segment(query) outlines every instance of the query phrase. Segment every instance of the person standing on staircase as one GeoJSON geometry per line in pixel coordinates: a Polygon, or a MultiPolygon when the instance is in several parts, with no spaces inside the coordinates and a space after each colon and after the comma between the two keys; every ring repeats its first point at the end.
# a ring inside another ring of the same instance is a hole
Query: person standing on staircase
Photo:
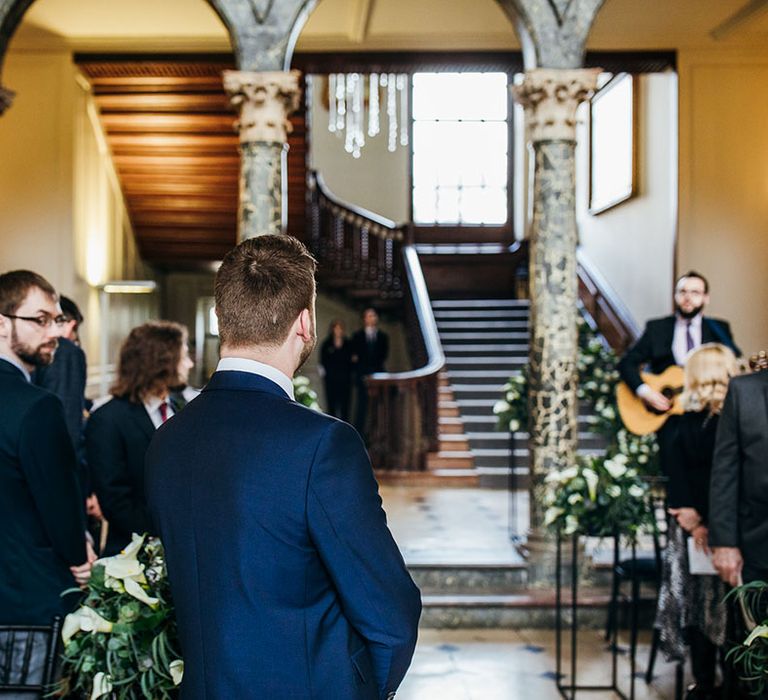
{"type": "MultiPolygon", "coordinates": [[[[621,378],[647,406],[660,412],[665,412],[671,408],[670,400],[643,382],[639,370],[646,364],[651,373],[658,375],[672,365],[684,366],[688,353],[706,343],[719,343],[729,348],[739,357],[741,353],[734,342],[728,321],[703,316],[703,312],[710,300],[708,280],[698,272],[689,271],[676,281],[674,298],[675,314],[648,321],[642,335],[621,359],[618,365],[618,371],[621,378]]],[[[668,420],[657,433],[660,464],[663,473],[667,475],[671,446],[676,437],[676,421],[668,420]]]]}
{"type": "Polygon", "coordinates": [[[365,436],[366,432],[367,407],[368,401],[366,378],[372,374],[385,371],[385,365],[389,352],[389,339],[387,334],[378,327],[379,319],[377,311],[373,307],[369,307],[364,310],[362,315],[363,327],[352,336],[353,365],[355,374],[356,392],[356,407],[354,424],[360,434],[365,436]]]}

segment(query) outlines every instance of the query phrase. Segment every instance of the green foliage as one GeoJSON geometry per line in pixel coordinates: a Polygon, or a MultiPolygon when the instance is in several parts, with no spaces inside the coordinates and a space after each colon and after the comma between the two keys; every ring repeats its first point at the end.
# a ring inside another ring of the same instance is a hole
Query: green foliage
{"type": "Polygon", "coordinates": [[[178,639],[174,611],[164,561],[162,545],[158,539],[143,540],[134,535],[135,555],[130,557],[119,556],[96,561],[82,606],[65,620],[63,636],[65,640],[60,694],[79,693],[91,698],[113,697],[119,700],[168,700],[177,696],[175,689],[183,669],[178,652],[178,639]],[[118,577],[110,575],[110,563],[116,561],[120,564],[137,562],[132,576],[118,577]],[[149,604],[127,592],[124,580],[129,577],[140,583],[141,590],[153,604],[149,604]]]}
{"type": "Polygon", "coordinates": [[[316,392],[311,387],[310,380],[306,377],[300,375],[293,378],[293,384],[295,400],[299,403],[314,410],[320,410],[316,392]]]}
{"type": "Polygon", "coordinates": [[[544,481],[543,502],[547,509],[544,518],[544,524],[554,531],[567,535],[575,533],[601,537],[618,534],[635,539],[641,530],[652,530],[655,525],[650,500],[650,489],[648,484],[633,467],[628,467],[628,459],[623,455],[617,455],[610,459],[592,456],[579,458],[577,465],[548,475],[544,481]]]}
{"type": "Polygon", "coordinates": [[[737,599],[742,610],[758,623],[742,643],[729,649],[726,657],[738,671],[742,679],[750,683],[752,694],[762,696],[768,686],[768,583],[761,581],[754,581],[731,590],[726,597],[737,599]]]}
{"type": "MultiPolygon", "coordinates": [[[[654,436],[638,436],[627,431],[620,419],[616,403],[616,386],[619,380],[616,355],[598,336],[584,319],[579,320],[578,399],[587,404],[591,412],[589,419],[591,430],[606,439],[605,454],[599,457],[579,458],[577,465],[560,473],[567,476],[576,469],[577,475],[562,482],[552,481],[545,485],[541,495],[549,501],[551,526],[568,534],[576,531],[584,533],[610,535],[616,530],[622,534],[634,536],[641,525],[651,525],[653,520],[648,502],[648,487],[641,477],[658,474],[658,450],[654,436]],[[587,468],[598,475],[597,499],[590,499],[582,473],[587,468]],[[617,481],[610,473],[614,463],[622,466],[626,471],[617,481]],[[563,510],[556,518],[552,508],[563,510]]],[[[503,388],[503,398],[496,403],[493,410],[498,419],[498,430],[529,431],[530,421],[528,401],[529,383],[529,367],[525,366],[520,374],[512,376],[503,388]]]]}

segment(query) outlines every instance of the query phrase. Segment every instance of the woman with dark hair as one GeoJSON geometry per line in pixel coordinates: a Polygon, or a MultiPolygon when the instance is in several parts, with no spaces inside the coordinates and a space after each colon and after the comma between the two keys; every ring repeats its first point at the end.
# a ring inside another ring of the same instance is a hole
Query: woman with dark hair
{"type": "Polygon", "coordinates": [[[86,449],[89,468],[102,513],[108,524],[108,534],[102,555],[116,554],[129,543],[133,532],[140,534],[151,531],[144,494],[144,457],[155,430],[183,407],[184,401],[173,389],[185,384],[193,364],[187,348],[188,332],[183,325],[167,321],[152,321],[133,329],[121,347],[116,381],[110,391],[112,398],[91,415],[86,428],[86,449]]]}
{"type": "Polygon", "coordinates": [[[724,644],[726,625],[725,586],[716,574],[691,573],[689,547],[707,553],[710,478],[718,420],[731,378],[739,372],[735,354],[728,347],[714,343],[706,343],[688,355],[685,366],[684,392],[682,398],[685,413],[680,417],[678,435],[670,449],[668,503],[671,516],[662,570],[662,583],[659,596],[655,626],[660,636],[661,648],[667,659],[683,662],[688,644],[695,684],[688,689],[686,700],[713,700],[721,696],[715,684],[719,649],[724,644]]]}
{"type": "Polygon", "coordinates": [[[343,323],[338,319],[331,322],[328,335],[321,346],[321,357],[320,362],[323,369],[323,375],[327,407],[328,413],[345,421],[349,421],[349,412],[352,376],[352,354],[351,343],[346,336],[343,323]]]}

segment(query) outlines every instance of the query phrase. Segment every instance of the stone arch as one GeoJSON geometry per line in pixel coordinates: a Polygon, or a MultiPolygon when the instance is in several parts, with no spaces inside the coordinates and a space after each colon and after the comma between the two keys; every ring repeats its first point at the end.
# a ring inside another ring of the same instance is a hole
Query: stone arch
{"type": "MultiPolygon", "coordinates": [[[[260,71],[279,71],[288,70],[292,52],[301,29],[318,0],[205,0],[214,10],[228,31],[236,63],[241,70],[260,71]]],[[[2,87],[2,70],[8,46],[25,13],[35,0],[0,0],[0,114],[11,105],[13,92],[2,87]]]]}

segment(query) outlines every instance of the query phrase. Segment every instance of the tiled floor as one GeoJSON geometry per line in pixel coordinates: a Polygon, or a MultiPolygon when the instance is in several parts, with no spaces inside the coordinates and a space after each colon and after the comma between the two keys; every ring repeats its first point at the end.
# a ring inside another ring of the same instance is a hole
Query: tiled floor
{"type": "MultiPolygon", "coordinates": [[[[398,693],[398,700],[552,700],[560,697],[555,687],[554,631],[517,629],[447,630],[422,629],[412,668],[398,693]]],[[[509,494],[499,490],[384,486],[381,492],[391,529],[409,564],[449,563],[454,564],[513,564],[522,561],[509,539],[509,517],[515,517],[520,528],[527,518],[527,499],[524,494],[511,512],[509,494]]],[[[579,632],[578,682],[602,684],[609,679],[610,659],[599,633],[592,629],[579,632]]],[[[636,699],[673,698],[674,668],[659,658],[656,667],[656,681],[648,688],[641,677],[636,679],[636,699]]],[[[619,657],[619,682],[628,685],[630,664],[624,655],[619,657]]],[[[638,670],[644,670],[648,652],[648,633],[642,639],[638,654],[638,670]]],[[[613,693],[580,693],[577,698],[613,698],[613,693]]]]}
{"type": "MultiPolygon", "coordinates": [[[[510,498],[506,491],[489,489],[382,486],[380,490],[391,529],[407,563],[494,564],[520,563],[521,559],[509,540],[510,498]]],[[[522,524],[527,518],[527,498],[520,498],[519,520],[522,524]]]]}
{"type": "MultiPolygon", "coordinates": [[[[398,700],[555,700],[560,697],[555,685],[554,632],[542,630],[422,630],[412,666],[397,695],[398,700]]],[[[598,631],[583,631],[579,642],[577,680],[579,684],[603,684],[610,681],[610,654],[606,652],[598,631]]],[[[636,700],[674,698],[674,667],[660,658],[657,662],[654,682],[648,687],[642,678],[636,676],[636,700]]],[[[618,670],[619,686],[628,693],[629,665],[626,656],[620,656],[618,670]]],[[[639,671],[643,671],[647,658],[647,638],[638,651],[639,671]]],[[[576,698],[615,698],[613,693],[579,692],[576,698]]]]}

